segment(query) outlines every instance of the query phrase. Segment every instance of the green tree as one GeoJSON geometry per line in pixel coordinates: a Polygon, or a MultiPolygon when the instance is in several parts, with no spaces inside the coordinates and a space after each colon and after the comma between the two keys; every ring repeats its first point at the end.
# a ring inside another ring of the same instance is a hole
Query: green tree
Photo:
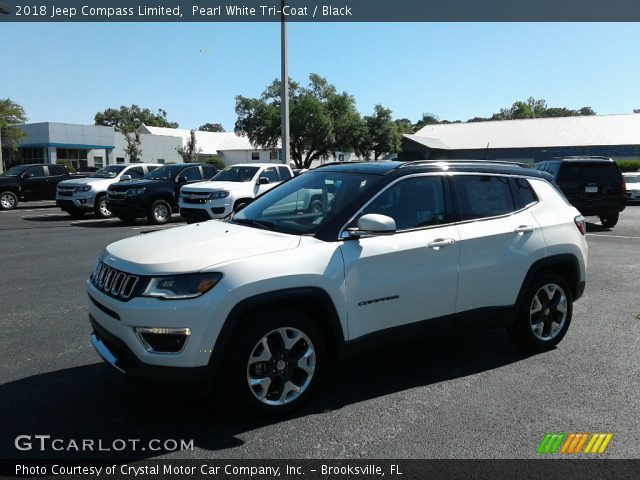
{"type": "MultiPolygon", "coordinates": [[[[308,86],[302,87],[296,82],[290,80],[290,155],[297,168],[308,168],[313,161],[323,156],[339,151],[350,151],[354,149],[361,120],[355,108],[355,99],[345,92],[337,93],[336,88],[325,79],[316,74],[310,74],[308,86]]],[[[252,145],[265,149],[276,149],[281,135],[280,94],[280,81],[276,80],[268,86],[259,98],[236,97],[236,112],[238,116],[235,126],[236,133],[248,136],[252,145]]]]}
{"type": "Polygon", "coordinates": [[[423,113],[422,117],[414,126],[414,130],[417,131],[427,125],[437,124],[441,123],[439,117],[432,113],[423,113]]]}
{"type": "Polygon", "coordinates": [[[221,123],[206,123],[202,125],[196,129],[200,131],[213,132],[225,132],[225,130],[221,123]]]}
{"type": "Polygon", "coordinates": [[[26,137],[26,133],[19,127],[27,121],[23,107],[8,98],[4,99],[0,99],[0,127],[1,145],[2,149],[9,151],[16,151],[20,140],[26,137]]]}
{"type": "Polygon", "coordinates": [[[402,138],[399,127],[392,119],[392,110],[376,104],[373,115],[364,117],[364,123],[367,133],[365,140],[369,145],[362,150],[372,152],[374,161],[386,154],[399,152],[402,138]]]}
{"type": "Polygon", "coordinates": [[[206,163],[213,165],[218,171],[222,170],[227,167],[226,166],[221,156],[217,155],[213,155],[208,157],[206,161],[206,163]]]}
{"type": "Polygon", "coordinates": [[[201,149],[197,146],[197,142],[195,134],[195,130],[191,129],[190,132],[190,136],[185,145],[181,145],[175,149],[182,158],[184,163],[196,163],[198,159],[201,149]]]}
{"type": "Polygon", "coordinates": [[[178,128],[178,123],[167,120],[167,112],[159,108],[156,114],[147,108],[142,108],[134,104],[130,106],[122,106],[118,109],[110,108],[96,114],[94,118],[95,125],[112,126],[118,131],[122,133],[133,132],[143,123],[148,126],[174,128],[178,128]]]}
{"type": "Polygon", "coordinates": [[[412,122],[407,118],[402,118],[400,119],[396,119],[395,122],[401,134],[410,134],[414,133],[414,126],[412,122]]]}

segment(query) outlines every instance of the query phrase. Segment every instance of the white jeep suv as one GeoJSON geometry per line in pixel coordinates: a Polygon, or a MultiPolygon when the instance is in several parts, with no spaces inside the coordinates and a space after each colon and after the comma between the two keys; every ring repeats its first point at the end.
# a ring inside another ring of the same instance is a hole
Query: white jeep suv
{"type": "Polygon", "coordinates": [[[148,173],[161,166],[160,164],[140,163],[133,164],[120,164],[108,165],[93,173],[90,177],[63,181],[58,183],[56,193],[56,204],[64,211],[74,217],[81,217],[86,213],[92,213],[101,218],[107,218],[113,216],[106,204],[106,196],[108,187],[124,178],[131,179],[141,179],[148,173]]]}
{"type": "Polygon", "coordinates": [[[104,360],[120,371],[133,376],[218,378],[218,386],[254,411],[278,413],[299,405],[312,391],[330,364],[329,359],[353,342],[379,334],[387,340],[392,332],[443,322],[458,325],[462,322],[506,326],[515,340],[528,349],[545,350],[557,345],[566,333],[572,318],[572,305],[584,292],[587,257],[584,219],[549,180],[548,174],[517,164],[479,161],[354,163],[319,167],[266,193],[225,221],[210,221],[126,239],[109,245],[100,257],[87,283],[93,345],[104,360]],[[319,197],[320,208],[307,209],[291,198],[319,197]]]}
{"type": "Polygon", "coordinates": [[[180,215],[188,222],[193,223],[199,221],[224,218],[241,204],[251,202],[254,198],[284,181],[293,177],[293,173],[288,166],[280,164],[256,163],[254,164],[239,164],[230,166],[221,171],[209,181],[194,183],[182,188],[179,200],[180,215]]]}

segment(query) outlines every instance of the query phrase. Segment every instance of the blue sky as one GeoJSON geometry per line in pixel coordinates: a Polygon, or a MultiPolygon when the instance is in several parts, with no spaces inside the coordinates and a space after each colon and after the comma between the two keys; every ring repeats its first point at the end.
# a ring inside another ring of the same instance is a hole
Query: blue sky
{"type": "MultiPolygon", "coordinates": [[[[406,117],[414,121],[427,111],[449,120],[486,116],[529,96],[546,99],[549,105],[576,108],[589,105],[599,114],[631,113],[634,108],[640,108],[640,23],[613,24],[341,23],[328,24],[290,23],[289,28],[290,77],[304,81],[310,72],[317,72],[356,98],[358,111],[367,115],[378,102],[392,109],[396,118],[406,117]]],[[[135,103],[152,109],[163,108],[184,128],[193,128],[206,122],[220,122],[230,131],[235,121],[234,96],[259,96],[267,84],[279,75],[279,23],[116,24],[82,23],[54,24],[3,24],[0,30],[3,66],[0,78],[0,98],[10,98],[24,106],[30,121],[92,123],[96,112],[109,107],[135,103]]]]}

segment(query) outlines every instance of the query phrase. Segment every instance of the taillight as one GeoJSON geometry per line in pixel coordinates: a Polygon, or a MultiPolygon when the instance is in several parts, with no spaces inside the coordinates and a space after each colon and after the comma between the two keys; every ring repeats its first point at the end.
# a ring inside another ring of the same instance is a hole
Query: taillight
{"type": "Polygon", "coordinates": [[[584,216],[580,215],[579,215],[574,218],[574,221],[578,229],[583,236],[586,235],[586,221],[584,216]]]}

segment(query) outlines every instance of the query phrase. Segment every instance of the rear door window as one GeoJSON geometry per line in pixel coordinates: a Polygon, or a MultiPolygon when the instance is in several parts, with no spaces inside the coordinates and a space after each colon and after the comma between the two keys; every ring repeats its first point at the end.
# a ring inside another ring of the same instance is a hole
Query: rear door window
{"type": "Polygon", "coordinates": [[[125,175],[129,175],[133,179],[142,179],[144,176],[143,168],[139,166],[138,167],[134,167],[130,168],[124,172],[125,175]]]}
{"type": "Polygon", "coordinates": [[[537,197],[533,189],[527,179],[521,178],[515,178],[513,182],[513,188],[517,203],[518,203],[518,209],[524,208],[538,201],[537,197]]]}
{"type": "Polygon", "coordinates": [[[66,171],[65,167],[58,165],[51,165],[48,167],[49,169],[50,176],[56,176],[65,175],[66,171]]]}
{"type": "Polygon", "coordinates": [[[455,175],[453,177],[458,197],[461,212],[462,220],[469,220],[485,218],[508,214],[515,211],[515,205],[508,178],[490,175],[455,175]]]}
{"type": "Polygon", "coordinates": [[[46,177],[45,172],[43,167],[41,166],[35,166],[37,167],[32,167],[28,169],[25,173],[26,173],[26,178],[37,178],[46,177]]]}
{"type": "Polygon", "coordinates": [[[184,177],[186,178],[188,182],[196,181],[201,180],[201,176],[199,167],[191,167],[182,171],[179,176],[184,177]]]}
{"type": "Polygon", "coordinates": [[[288,168],[284,167],[278,167],[278,170],[281,180],[284,181],[288,179],[292,176],[288,168]]]}
{"type": "Polygon", "coordinates": [[[268,179],[270,183],[276,183],[280,181],[276,169],[273,167],[269,167],[271,168],[267,168],[260,173],[260,177],[264,177],[268,179]]]}
{"type": "Polygon", "coordinates": [[[210,166],[204,166],[202,167],[203,171],[203,178],[205,179],[209,179],[216,175],[217,171],[214,167],[210,166]]]}

